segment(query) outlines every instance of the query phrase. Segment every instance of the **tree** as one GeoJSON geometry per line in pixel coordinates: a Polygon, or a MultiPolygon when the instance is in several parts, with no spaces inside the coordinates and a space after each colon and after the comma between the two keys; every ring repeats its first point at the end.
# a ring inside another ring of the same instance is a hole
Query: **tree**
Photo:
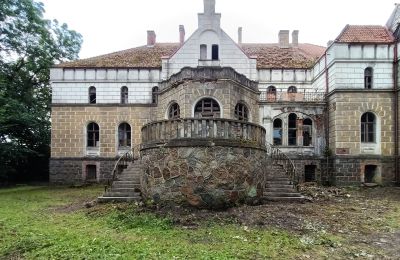
{"type": "Polygon", "coordinates": [[[50,152],[50,109],[51,91],[49,81],[50,67],[57,63],[77,58],[82,41],[81,35],[73,30],[69,30],[66,24],[61,25],[55,20],[51,21],[43,18],[44,9],[43,4],[30,0],[2,0],[0,7],[0,183],[5,181],[28,180],[36,179],[40,176],[48,176],[48,160],[50,152]]]}

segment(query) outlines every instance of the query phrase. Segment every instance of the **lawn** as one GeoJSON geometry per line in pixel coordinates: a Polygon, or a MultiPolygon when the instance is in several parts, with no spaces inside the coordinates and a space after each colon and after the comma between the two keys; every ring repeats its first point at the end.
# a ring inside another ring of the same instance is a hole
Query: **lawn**
{"type": "Polygon", "coordinates": [[[98,186],[81,188],[37,187],[27,186],[0,190],[0,259],[260,259],[271,258],[275,259],[374,258],[399,258],[400,232],[400,190],[396,188],[380,188],[368,190],[358,189],[349,189],[337,191],[326,190],[312,193],[316,196],[312,202],[301,204],[285,204],[275,203],[258,206],[244,206],[219,212],[178,207],[159,208],[155,207],[140,207],[134,204],[90,204],[102,191],[102,187],[98,186]]]}

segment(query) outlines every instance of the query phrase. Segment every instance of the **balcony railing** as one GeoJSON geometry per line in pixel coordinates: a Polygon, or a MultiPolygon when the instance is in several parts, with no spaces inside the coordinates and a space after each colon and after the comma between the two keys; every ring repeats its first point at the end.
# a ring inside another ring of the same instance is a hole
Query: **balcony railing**
{"type": "Polygon", "coordinates": [[[289,93],[285,91],[269,92],[263,91],[260,95],[260,101],[263,102],[324,102],[325,97],[325,93],[323,92],[318,92],[307,90],[303,89],[305,90],[300,90],[299,89],[297,93],[289,93]]]}
{"type": "Polygon", "coordinates": [[[182,119],[168,120],[158,121],[147,124],[142,127],[142,143],[145,145],[169,143],[168,142],[173,139],[214,139],[238,141],[243,144],[248,144],[255,145],[259,147],[264,147],[266,131],[262,126],[255,124],[242,121],[218,118],[184,118],[182,119]]]}

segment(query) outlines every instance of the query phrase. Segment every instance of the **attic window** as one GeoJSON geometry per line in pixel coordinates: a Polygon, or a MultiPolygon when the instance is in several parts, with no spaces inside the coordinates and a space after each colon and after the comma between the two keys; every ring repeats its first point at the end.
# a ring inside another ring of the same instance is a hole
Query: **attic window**
{"type": "Polygon", "coordinates": [[[212,46],[212,60],[219,60],[219,46],[215,44],[213,45],[212,46]]]}
{"type": "Polygon", "coordinates": [[[200,47],[200,60],[206,60],[207,58],[207,45],[203,44],[201,44],[200,47]]]}

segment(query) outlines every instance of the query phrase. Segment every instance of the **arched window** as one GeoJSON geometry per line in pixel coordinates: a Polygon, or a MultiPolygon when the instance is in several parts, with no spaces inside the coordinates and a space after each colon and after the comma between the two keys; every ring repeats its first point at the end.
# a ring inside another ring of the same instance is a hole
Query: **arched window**
{"type": "Polygon", "coordinates": [[[97,123],[91,122],[93,123],[89,123],[87,127],[87,147],[99,147],[99,127],[97,123]]]}
{"type": "Polygon", "coordinates": [[[207,60],[207,45],[205,44],[201,44],[200,47],[200,60],[207,60]]]}
{"type": "Polygon", "coordinates": [[[92,104],[96,104],[96,88],[93,86],[92,85],[89,89],[89,103],[92,104]]]}
{"type": "Polygon", "coordinates": [[[276,101],[276,88],[273,86],[269,86],[267,90],[267,101],[276,101]]]}
{"type": "Polygon", "coordinates": [[[303,120],[303,146],[312,146],[312,120],[308,118],[303,120]]]}
{"type": "Polygon", "coordinates": [[[124,86],[121,89],[121,104],[127,104],[128,102],[128,87],[124,86]]]}
{"type": "Polygon", "coordinates": [[[158,91],[159,91],[158,87],[153,87],[152,90],[152,102],[153,104],[157,104],[158,102],[158,91]]]}
{"type": "Polygon", "coordinates": [[[273,122],[273,144],[276,145],[282,145],[282,120],[280,119],[275,119],[273,122]]]}
{"type": "Polygon", "coordinates": [[[373,76],[373,69],[371,67],[367,67],[364,71],[364,88],[366,89],[370,89],[372,88],[373,76]]]}
{"type": "Polygon", "coordinates": [[[204,98],[197,102],[197,103],[194,110],[194,115],[196,118],[203,117],[210,117],[219,118],[221,114],[220,108],[218,102],[211,98],[204,98]]]}
{"type": "Polygon", "coordinates": [[[217,44],[213,44],[212,47],[212,60],[219,60],[219,46],[217,44]]]}
{"type": "Polygon", "coordinates": [[[375,142],[376,128],[376,121],[375,116],[373,113],[369,112],[365,113],[364,113],[361,118],[361,142],[368,143],[370,143],[375,142]]]}
{"type": "Polygon", "coordinates": [[[127,123],[121,123],[118,128],[118,133],[119,147],[131,147],[131,126],[127,123]]]}
{"type": "Polygon", "coordinates": [[[234,115],[235,119],[238,120],[244,121],[248,121],[248,110],[246,106],[247,105],[241,104],[243,103],[238,103],[235,108],[234,115]]]}
{"type": "Polygon", "coordinates": [[[294,86],[290,86],[288,89],[288,93],[297,93],[297,88],[294,86]]]}
{"type": "Polygon", "coordinates": [[[171,119],[176,119],[180,118],[180,106],[176,103],[174,103],[170,105],[168,113],[168,118],[171,119]]]}
{"type": "Polygon", "coordinates": [[[297,145],[297,115],[293,113],[290,113],[288,119],[288,145],[297,145]]]}

